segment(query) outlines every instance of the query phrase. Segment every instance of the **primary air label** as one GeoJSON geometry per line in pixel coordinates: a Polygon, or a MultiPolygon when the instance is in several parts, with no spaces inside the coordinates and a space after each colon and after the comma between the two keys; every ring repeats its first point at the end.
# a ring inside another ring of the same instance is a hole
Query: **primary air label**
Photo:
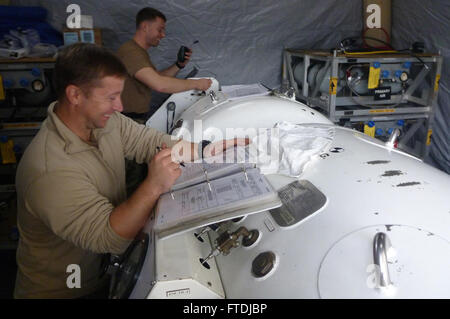
{"type": "Polygon", "coordinates": [[[374,100],[389,100],[391,97],[391,88],[389,87],[378,87],[378,88],[374,90],[374,100]]]}

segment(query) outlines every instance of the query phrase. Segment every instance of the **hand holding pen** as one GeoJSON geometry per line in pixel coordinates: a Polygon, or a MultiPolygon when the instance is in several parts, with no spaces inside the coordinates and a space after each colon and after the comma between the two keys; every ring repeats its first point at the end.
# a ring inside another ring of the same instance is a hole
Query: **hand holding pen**
{"type": "MultiPolygon", "coordinates": [[[[165,145],[164,143],[162,148],[158,146],[156,148],[158,153],[159,151],[160,153],[161,149],[163,149],[167,148],[165,145]]],[[[185,167],[185,166],[184,162],[180,162],[179,164],[183,167],[185,167]]]]}
{"type": "Polygon", "coordinates": [[[166,193],[170,190],[172,186],[181,174],[180,164],[172,160],[172,149],[167,147],[163,143],[163,146],[157,148],[158,152],[154,156],[148,165],[148,175],[146,179],[149,183],[153,185],[153,189],[160,194],[166,193]]]}
{"type": "MultiPolygon", "coordinates": [[[[184,163],[183,162],[177,163],[179,162],[174,162],[172,161],[172,157],[170,157],[170,163],[168,163],[168,165],[173,166],[178,164],[184,167],[185,167],[184,163]]],[[[163,142],[162,147],[157,146],[156,149],[158,153],[160,153],[162,149],[163,150],[167,149],[167,147],[163,142]]],[[[169,190],[171,196],[173,200],[174,198],[175,200],[173,192],[170,188],[169,190]]],[[[167,164],[167,159],[166,162],[167,164]]],[[[179,166],[178,169],[179,171],[179,166]]]]}

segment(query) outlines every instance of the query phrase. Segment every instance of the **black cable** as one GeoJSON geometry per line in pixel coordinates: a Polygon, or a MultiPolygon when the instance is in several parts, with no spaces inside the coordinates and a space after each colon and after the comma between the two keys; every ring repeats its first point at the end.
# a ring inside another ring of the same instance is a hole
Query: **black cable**
{"type": "Polygon", "coordinates": [[[405,52],[411,56],[417,59],[425,68],[429,69],[429,68],[423,60],[418,56],[414,53],[412,52],[411,48],[407,48],[409,49],[395,50],[399,52],[399,53],[404,52],[405,52]]]}
{"type": "MultiPolygon", "coordinates": [[[[413,53],[411,48],[405,49],[397,50],[392,46],[388,43],[382,40],[371,37],[363,36],[359,36],[361,37],[356,37],[346,38],[340,41],[340,46],[346,51],[342,42],[349,39],[358,39],[356,38],[367,39],[377,41],[386,45],[390,48],[398,53],[406,52],[408,54],[415,58],[428,70],[429,70],[429,68],[421,58],[413,53]]],[[[368,45],[366,45],[370,47],[368,48],[374,49],[374,52],[378,51],[382,51],[384,49],[375,48],[368,45]]],[[[394,52],[391,54],[395,54],[394,52]]]]}

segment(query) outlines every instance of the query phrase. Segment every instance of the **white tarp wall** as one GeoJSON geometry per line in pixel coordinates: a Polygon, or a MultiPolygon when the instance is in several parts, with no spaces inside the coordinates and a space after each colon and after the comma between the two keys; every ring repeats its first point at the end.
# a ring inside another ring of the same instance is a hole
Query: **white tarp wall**
{"type": "Polygon", "coordinates": [[[395,48],[400,49],[409,47],[412,42],[419,41],[424,42],[427,51],[436,52],[440,52],[444,59],[441,75],[437,106],[435,110],[435,115],[433,127],[432,143],[430,149],[430,156],[426,161],[433,165],[438,167],[450,174],[449,121],[450,123],[450,1],[446,0],[393,0],[392,3],[392,41],[395,48]]]}
{"type": "Polygon", "coordinates": [[[156,8],[164,13],[168,20],[166,24],[166,37],[157,48],[150,49],[152,60],[159,69],[174,63],[180,45],[190,46],[195,39],[200,41],[194,47],[192,62],[180,75],[187,74],[194,64],[200,69],[199,76],[215,76],[223,85],[253,83],[261,81],[268,86],[279,86],[283,47],[314,48],[322,48],[327,49],[335,46],[342,38],[359,34],[362,26],[362,5],[361,0],[332,1],[328,0],[283,0],[279,1],[267,0],[208,0],[148,1],[140,0],[122,1],[114,0],[104,1],[82,0],[74,1],[48,0],[44,1],[30,0],[12,0],[10,5],[38,5],[46,8],[49,13],[49,22],[60,31],[67,18],[66,7],[72,3],[79,4],[82,14],[94,16],[94,26],[102,29],[104,46],[114,50],[133,36],[135,29],[135,16],[140,9],[147,6],[156,8]]]}
{"type": "MultiPolygon", "coordinates": [[[[154,0],[108,1],[80,0],[76,1],[46,0],[11,0],[11,5],[38,5],[46,8],[49,13],[48,21],[56,28],[61,30],[67,18],[66,7],[73,2],[81,6],[81,14],[94,16],[94,26],[102,29],[104,46],[114,50],[133,36],[135,29],[135,15],[142,8],[148,6],[157,8],[167,16],[166,37],[157,48],[150,49],[152,60],[158,68],[164,68],[173,63],[180,45],[190,46],[195,39],[200,41],[195,45],[191,64],[178,75],[183,78],[195,65],[200,71],[197,76],[212,76],[217,78],[222,85],[255,83],[260,82],[270,87],[280,86],[283,48],[328,49],[336,47],[340,40],[346,37],[361,35],[362,26],[362,0],[178,0],[158,1],[154,0]]],[[[450,173],[450,166],[448,145],[449,87],[449,46],[450,40],[448,34],[450,13],[448,0],[430,0],[422,2],[415,0],[394,0],[392,7],[392,30],[394,47],[402,48],[409,47],[413,41],[424,41],[428,50],[440,50],[445,59],[439,96],[439,109],[436,115],[431,153],[436,165],[450,173]]]]}

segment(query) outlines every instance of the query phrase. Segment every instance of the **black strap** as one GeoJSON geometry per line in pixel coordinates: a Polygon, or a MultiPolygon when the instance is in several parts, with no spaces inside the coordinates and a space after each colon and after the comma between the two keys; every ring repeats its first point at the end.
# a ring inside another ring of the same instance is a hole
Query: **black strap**
{"type": "Polygon", "coordinates": [[[201,154],[199,154],[201,159],[205,158],[204,157],[204,150],[208,144],[209,145],[212,142],[207,140],[202,140],[201,143],[201,154]]]}
{"type": "Polygon", "coordinates": [[[175,64],[179,69],[183,69],[184,67],[185,66],[181,66],[177,60],[175,64]]]}

